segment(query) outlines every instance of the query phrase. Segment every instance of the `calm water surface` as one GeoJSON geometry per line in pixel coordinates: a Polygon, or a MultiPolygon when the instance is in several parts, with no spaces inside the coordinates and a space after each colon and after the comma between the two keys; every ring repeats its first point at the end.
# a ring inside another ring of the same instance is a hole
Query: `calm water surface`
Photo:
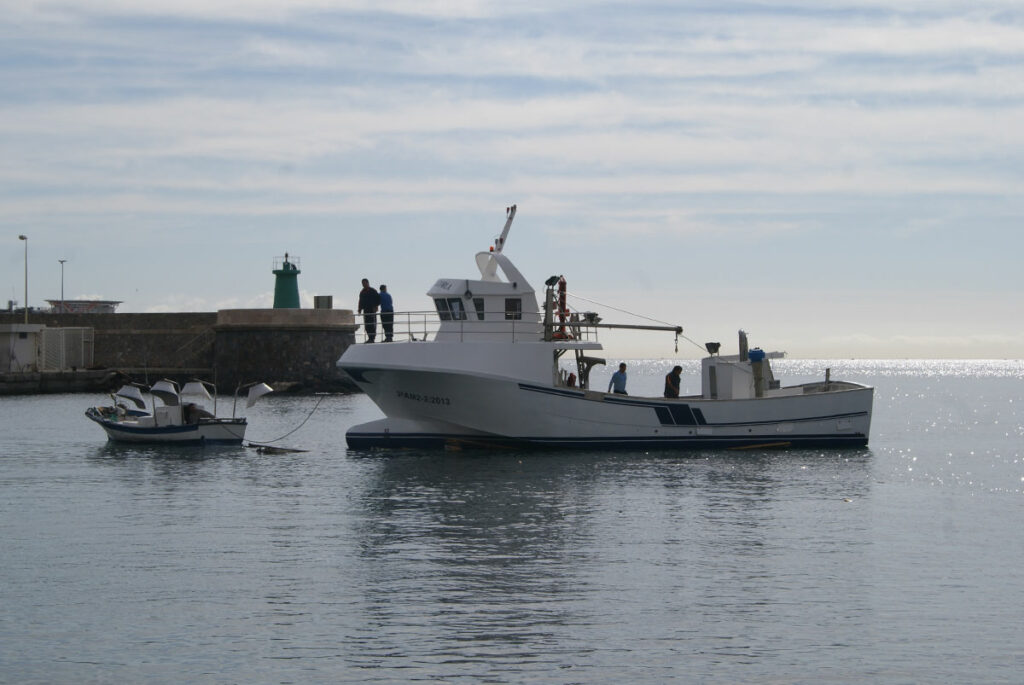
{"type": "MultiPolygon", "coordinates": [[[[302,428],[277,444],[309,451],[270,455],[246,447],[197,450],[113,446],[81,413],[102,396],[70,395],[0,398],[0,678],[1,682],[298,683],[318,682],[769,683],[931,682],[1020,683],[1024,666],[1024,362],[915,362],[828,362],[835,376],[877,386],[871,446],[860,450],[684,453],[347,452],[343,437],[347,426],[380,416],[365,396],[327,396],[302,428]]],[[[249,438],[266,442],[289,432],[305,419],[319,398],[277,396],[250,410],[249,438]]],[[[667,363],[640,360],[629,367],[633,393],[659,388],[667,363]]],[[[787,382],[821,377],[826,363],[788,360],[773,364],[787,382]]],[[[697,362],[684,370],[684,384],[697,391],[697,362]]]]}

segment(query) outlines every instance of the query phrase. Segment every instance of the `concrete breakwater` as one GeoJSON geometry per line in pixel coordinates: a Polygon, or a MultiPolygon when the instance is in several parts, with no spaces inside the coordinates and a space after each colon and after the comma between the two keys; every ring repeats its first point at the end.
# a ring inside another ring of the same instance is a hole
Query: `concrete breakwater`
{"type": "MultiPolygon", "coordinates": [[[[240,384],[263,380],[278,389],[299,392],[349,392],[357,389],[334,364],[353,341],[356,328],[351,310],[319,309],[259,309],[251,310],[223,310],[213,313],[29,313],[29,323],[53,328],[70,327],[92,328],[92,370],[113,370],[123,375],[115,378],[98,374],[99,382],[119,382],[124,375],[145,383],[168,377],[173,379],[198,378],[216,383],[221,393],[231,393],[240,384]]],[[[67,369],[56,373],[27,368],[18,373],[4,374],[2,392],[71,392],[83,390],[83,369],[67,369]]],[[[1,313],[0,324],[18,324],[24,322],[21,314],[1,313]]]]}

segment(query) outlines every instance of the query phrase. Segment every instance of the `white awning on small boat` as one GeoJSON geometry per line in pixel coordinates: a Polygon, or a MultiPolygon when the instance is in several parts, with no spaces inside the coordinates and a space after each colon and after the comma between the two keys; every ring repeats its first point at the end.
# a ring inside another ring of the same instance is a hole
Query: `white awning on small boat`
{"type": "Polygon", "coordinates": [[[123,398],[130,401],[139,409],[145,409],[146,405],[145,401],[139,388],[133,385],[124,385],[115,394],[116,397],[123,398]]]}
{"type": "Polygon", "coordinates": [[[159,381],[152,386],[150,393],[161,400],[167,406],[177,406],[179,403],[179,395],[177,385],[172,381],[165,379],[159,381]]]}
{"type": "Polygon", "coordinates": [[[265,383],[258,383],[250,388],[248,392],[247,404],[247,408],[251,408],[259,398],[269,393],[273,392],[273,389],[265,383]]]}
{"type": "Polygon", "coordinates": [[[206,401],[212,401],[212,397],[203,383],[198,381],[190,381],[183,386],[180,394],[182,397],[187,396],[197,397],[206,401]]]}

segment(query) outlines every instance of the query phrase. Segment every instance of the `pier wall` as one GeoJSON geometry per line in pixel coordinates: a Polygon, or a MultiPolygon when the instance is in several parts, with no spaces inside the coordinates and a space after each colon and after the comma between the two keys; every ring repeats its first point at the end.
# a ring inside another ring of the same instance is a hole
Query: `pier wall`
{"type": "MultiPolygon", "coordinates": [[[[94,329],[93,368],[185,368],[192,369],[213,367],[213,327],[218,316],[214,313],[30,313],[29,323],[44,325],[51,328],[68,327],[90,327],[94,329]]],[[[0,323],[19,323],[23,316],[4,313],[0,318],[0,323]]]]}
{"type": "MultiPolygon", "coordinates": [[[[224,310],[213,313],[30,313],[28,322],[52,327],[90,327],[94,329],[93,368],[116,369],[141,381],[167,377],[197,377],[216,382],[221,392],[232,392],[238,383],[262,381],[300,392],[331,391],[352,391],[356,388],[335,366],[336,361],[354,340],[355,324],[351,310],[301,309],[265,309],[261,310],[224,310]]],[[[0,323],[23,323],[23,313],[1,312],[0,323]]]]}
{"type": "Polygon", "coordinates": [[[277,387],[291,384],[306,391],[353,391],[357,388],[336,366],[337,360],[349,345],[354,343],[355,324],[351,310],[315,309],[262,309],[258,310],[222,310],[218,312],[215,333],[214,365],[218,372],[218,383],[225,382],[227,388],[254,381],[265,381],[277,387]]]}

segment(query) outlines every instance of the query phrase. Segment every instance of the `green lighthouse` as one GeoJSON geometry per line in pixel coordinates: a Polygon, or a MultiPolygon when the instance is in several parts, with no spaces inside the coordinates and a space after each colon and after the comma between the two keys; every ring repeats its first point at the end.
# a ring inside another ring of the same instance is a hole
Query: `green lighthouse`
{"type": "Polygon", "coordinates": [[[291,262],[287,252],[283,258],[276,258],[273,271],[276,277],[273,308],[277,309],[292,308],[300,308],[300,304],[297,277],[300,272],[297,263],[297,257],[291,262]]]}

